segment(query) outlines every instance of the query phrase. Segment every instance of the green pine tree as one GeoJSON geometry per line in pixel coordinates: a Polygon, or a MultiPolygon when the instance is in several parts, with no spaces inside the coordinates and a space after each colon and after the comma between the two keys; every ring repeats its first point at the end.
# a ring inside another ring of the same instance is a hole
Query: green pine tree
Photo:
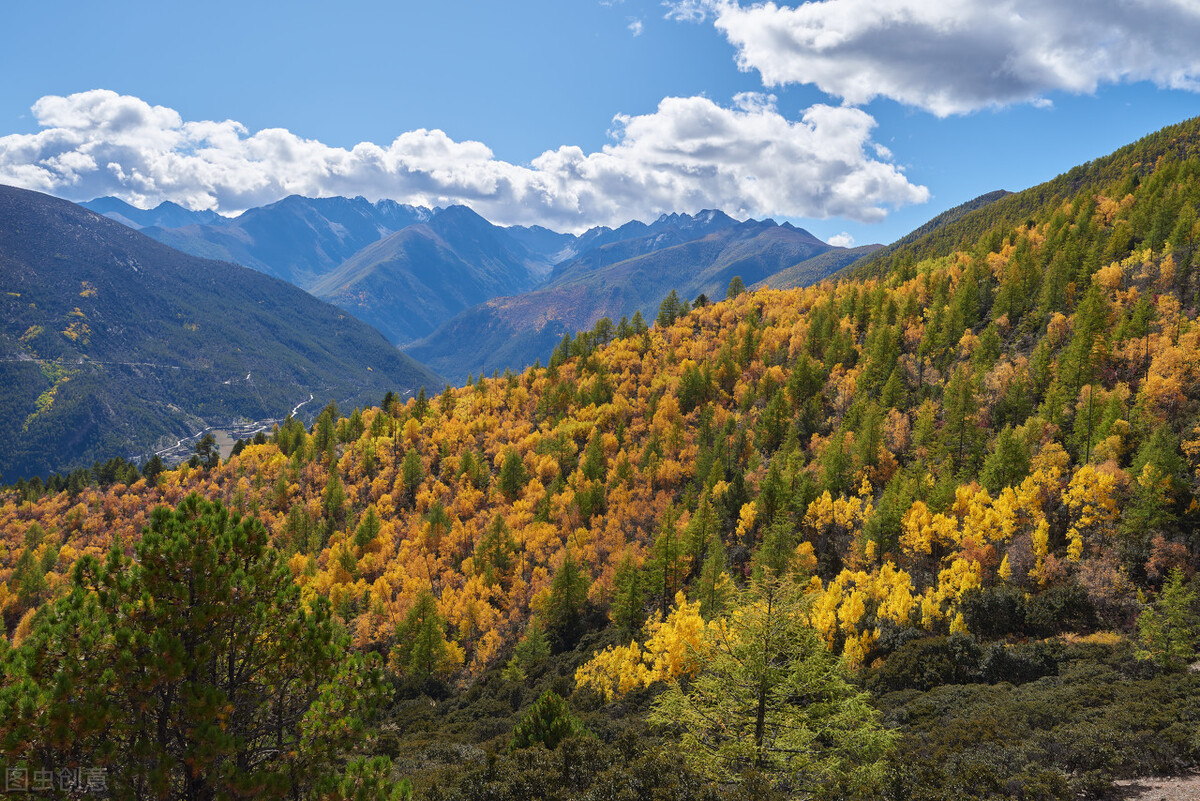
{"type": "Polygon", "coordinates": [[[528,480],[528,474],[520,454],[514,448],[508,448],[503,458],[498,479],[498,488],[509,501],[514,501],[528,480]]]}
{"type": "Polygon", "coordinates": [[[509,751],[529,748],[539,744],[549,750],[554,750],[566,738],[585,734],[586,732],[581,722],[572,714],[566,701],[549,689],[527,710],[516,726],[509,751]]]}
{"type": "Polygon", "coordinates": [[[175,509],[156,508],[131,560],[115,547],[104,564],[86,555],[76,564],[67,593],[42,609],[28,638],[1,658],[5,678],[0,695],[0,744],[10,757],[9,766],[23,765],[33,772],[83,765],[104,769],[112,798],[290,798],[305,794],[321,777],[336,775],[338,755],[350,751],[367,712],[383,701],[382,673],[374,661],[348,655],[348,643],[322,598],[301,604],[300,589],[278,553],[268,546],[268,531],[256,519],[239,517],[192,494],[175,509]]]}
{"type": "Polygon", "coordinates": [[[1182,670],[1197,658],[1197,649],[1200,644],[1200,616],[1196,612],[1197,595],[1194,589],[1185,585],[1182,571],[1177,568],[1172,571],[1159,596],[1155,602],[1144,607],[1137,620],[1137,626],[1140,638],[1140,646],[1137,652],[1139,658],[1152,660],[1165,670],[1182,670]]]}
{"type": "Polygon", "coordinates": [[[635,563],[631,554],[627,551],[623,556],[614,574],[613,587],[613,596],[610,606],[610,616],[613,623],[625,636],[630,636],[640,629],[645,619],[645,596],[642,571],[635,563]]]}
{"type": "Polygon", "coordinates": [[[591,583],[587,574],[568,550],[565,554],[562,564],[555,573],[551,583],[550,594],[545,612],[546,626],[561,650],[572,648],[582,633],[584,615],[587,608],[587,594],[591,583]]]}
{"type": "Polygon", "coordinates": [[[445,623],[437,610],[436,601],[431,592],[425,590],[420,593],[401,626],[396,630],[396,644],[391,652],[390,662],[393,669],[413,685],[420,687],[435,679],[446,676],[456,665],[451,644],[446,638],[445,623]]]}

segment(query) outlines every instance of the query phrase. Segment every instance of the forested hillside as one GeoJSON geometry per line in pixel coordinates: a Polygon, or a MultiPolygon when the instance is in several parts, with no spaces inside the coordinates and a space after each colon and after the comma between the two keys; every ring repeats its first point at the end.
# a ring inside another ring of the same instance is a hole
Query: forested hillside
{"type": "MultiPolygon", "coordinates": [[[[25,484],[4,495],[0,608],[14,645],[44,635],[34,611],[66,588],[76,560],[134,548],[155,504],[178,505],[190,491],[261,520],[307,603],[325,597],[354,650],[384,655],[396,695],[362,748],[391,756],[427,798],[710,797],[1072,798],[1105,796],[1114,778],[1183,771],[1196,764],[1200,681],[1184,668],[1197,657],[1196,529],[1200,483],[1200,328],[1196,322],[1200,124],[1192,120],[1043,185],[995,202],[892,252],[859,277],[790,291],[739,292],[696,309],[672,296],[654,326],[602,324],[562,341],[547,366],[350,413],[327,408],[310,431],[293,421],[223,464],[48,496],[25,484]],[[764,689],[743,699],[745,682],[764,689]]],[[[21,678],[21,660],[7,661],[9,685],[21,678]]]]}

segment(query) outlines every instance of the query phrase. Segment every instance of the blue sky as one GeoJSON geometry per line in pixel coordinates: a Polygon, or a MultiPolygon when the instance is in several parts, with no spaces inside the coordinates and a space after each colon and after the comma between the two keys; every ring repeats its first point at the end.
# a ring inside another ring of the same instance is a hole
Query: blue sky
{"type": "Polygon", "coordinates": [[[935,5],[912,0],[828,0],[799,7],[697,0],[670,4],[637,0],[373,2],[84,3],[44,1],[5,9],[8,38],[0,62],[0,180],[79,200],[110,193],[146,206],[166,199],[230,213],[289,194],[361,194],[429,205],[463,201],[498,223],[540,223],[563,230],[717,206],[737,215],[789,219],[823,238],[860,243],[891,241],[949,207],[996,188],[1024,189],[1169,124],[1198,114],[1200,12],[1176,0],[1142,0],[1133,14],[1119,0],[951,0],[935,5]]]}

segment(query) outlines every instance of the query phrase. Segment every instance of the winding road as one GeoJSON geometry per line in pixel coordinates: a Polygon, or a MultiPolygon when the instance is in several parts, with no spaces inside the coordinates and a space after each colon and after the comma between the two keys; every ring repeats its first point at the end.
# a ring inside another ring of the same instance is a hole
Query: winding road
{"type": "MultiPolygon", "coordinates": [[[[182,450],[183,454],[179,454],[181,461],[194,443],[199,441],[205,434],[214,431],[228,431],[232,439],[237,439],[249,437],[261,431],[266,431],[287,418],[268,419],[233,425],[209,426],[197,432],[179,439],[176,443],[163,449],[140,455],[129,457],[131,461],[140,462],[155,455],[162,457],[173,452],[182,450]]],[[[314,396],[311,392],[309,398],[297,404],[288,415],[294,417],[301,408],[313,400],[314,396]]]]}

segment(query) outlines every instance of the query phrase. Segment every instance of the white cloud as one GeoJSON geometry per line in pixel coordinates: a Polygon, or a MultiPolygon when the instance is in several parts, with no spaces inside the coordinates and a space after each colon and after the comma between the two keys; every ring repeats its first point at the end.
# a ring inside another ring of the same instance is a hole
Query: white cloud
{"type": "Polygon", "coordinates": [[[236,121],[186,121],[174,110],[105,90],[94,90],[65,97],[45,96],[32,107],[42,131],[0,137],[0,181],[79,200],[112,194],[142,207],[168,199],[194,209],[208,208],[228,213],[271,202],[292,193],[310,196],[361,195],[430,206],[463,203],[498,223],[537,223],[564,230],[650,218],[664,212],[720,208],[735,216],[844,217],[865,222],[881,220],[891,207],[927,201],[929,194],[883,157],[871,138],[875,120],[861,110],[815,104],[795,122],[780,115],[772,96],[750,93],[738,96],[730,109],[703,97],[665,98],[651,114],[615,117],[612,143],[591,154],[570,145],[546,152],[525,166],[498,160],[487,146],[477,141],[455,141],[439,130],[420,129],[403,133],[387,146],[364,142],[348,150],[301,137],[281,128],[251,132],[236,121]]]}
{"type": "Polygon", "coordinates": [[[827,243],[836,247],[849,248],[854,246],[855,240],[853,236],[846,232],[842,232],[830,237],[827,241],[827,243]]]}
{"type": "Polygon", "coordinates": [[[685,0],[668,4],[670,18],[700,20],[709,17],[736,49],[740,68],[759,72],[765,85],[811,84],[852,104],[863,104],[880,95],[944,116],[1016,103],[1046,104],[1046,92],[1093,93],[1100,85],[1147,80],[1166,88],[1200,90],[1200,4],[1192,0],[922,0],[822,0],[791,7],[769,2],[744,7],[733,0],[685,0]]]}
{"type": "Polygon", "coordinates": [[[627,27],[634,37],[641,36],[644,31],[644,25],[642,20],[637,18],[631,18],[627,27]]]}
{"type": "Polygon", "coordinates": [[[662,4],[668,9],[665,17],[672,20],[692,22],[701,22],[705,21],[718,4],[712,0],[677,0],[669,1],[662,4]]]}

